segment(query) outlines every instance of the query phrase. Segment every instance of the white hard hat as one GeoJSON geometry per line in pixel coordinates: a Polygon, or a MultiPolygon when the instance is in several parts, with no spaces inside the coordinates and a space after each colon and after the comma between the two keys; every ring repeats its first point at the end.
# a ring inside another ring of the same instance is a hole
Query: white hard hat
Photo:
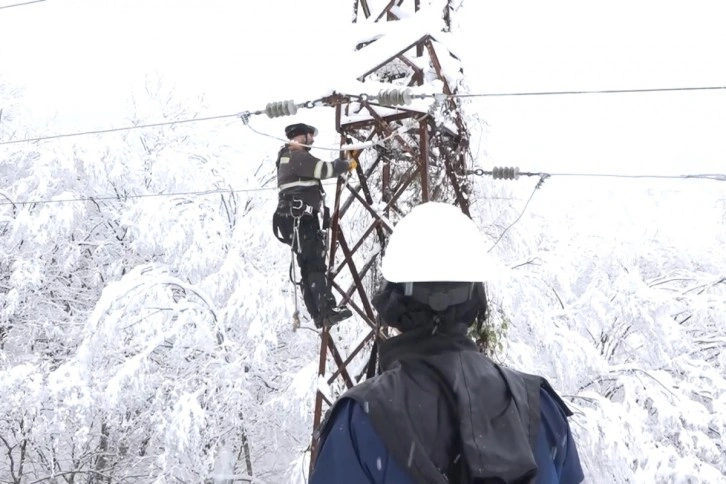
{"type": "Polygon", "coordinates": [[[483,238],[475,223],[458,208],[449,204],[437,202],[427,202],[413,208],[395,227],[387,245],[381,268],[383,277],[388,281],[396,283],[413,282],[484,282],[492,277],[495,265],[487,253],[483,238]]]}

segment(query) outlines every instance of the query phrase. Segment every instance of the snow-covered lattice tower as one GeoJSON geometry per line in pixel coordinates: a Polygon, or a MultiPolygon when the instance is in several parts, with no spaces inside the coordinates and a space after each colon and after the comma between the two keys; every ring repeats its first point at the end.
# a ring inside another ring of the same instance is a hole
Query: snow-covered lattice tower
{"type": "Polygon", "coordinates": [[[347,180],[339,180],[335,196],[329,257],[329,281],[353,311],[356,317],[339,324],[347,326],[361,320],[365,322],[353,336],[358,343],[340,352],[329,329],[322,332],[319,366],[319,385],[315,400],[314,425],[317,430],[322,418],[324,404],[330,405],[338,392],[352,386],[366,374],[373,374],[376,363],[376,338],[386,336],[378,326],[369,296],[376,290],[380,282],[378,270],[387,239],[396,220],[419,203],[433,200],[453,202],[468,216],[470,188],[466,173],[469,156],[469,133],[461,113],[457,93],[461,85],[463,70],[458,59],[447,45],[451,35],[450,14],[461,5],[461,0],[356,0],[353,20],[360,34],[353,61],[357,79],[345,88],[350,92],[337,92],[326,101],[336,106],[336,129],[341,135],[341,143],[372,143],[374,147],[364,150],[356,174],[347,180]],[[366,349],[370,350],[370,359],[362,357],[366,349]],[[358,93],[379,93],[375,95],[362,95],[358,93]]]}

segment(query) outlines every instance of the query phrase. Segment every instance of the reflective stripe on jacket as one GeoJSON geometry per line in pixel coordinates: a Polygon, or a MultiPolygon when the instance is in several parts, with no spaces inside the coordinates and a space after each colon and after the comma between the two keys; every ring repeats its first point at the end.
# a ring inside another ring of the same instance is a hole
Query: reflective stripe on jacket
{"type": "Polygon", "coordinates": [[[323,200],[324,193],[320,180],[336,177],[348,169],[349,163],[341,158],[333,161],[323,161],[310,154],[308,151],[300,149],[291,149],[287,145],[279,151],[277,162],[277,181],[280,194],[289,199],[292,195],[318,210],[323,200]]]}

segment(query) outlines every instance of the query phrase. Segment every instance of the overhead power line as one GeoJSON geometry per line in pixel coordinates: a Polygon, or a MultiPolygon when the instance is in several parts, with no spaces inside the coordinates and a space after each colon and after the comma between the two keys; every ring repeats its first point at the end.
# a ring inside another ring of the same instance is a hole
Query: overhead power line
{"type": "Polygon", "coordinates": [[[583,177],[595,177],[618,178],[627,178],[636,179],[640,178],[661,179],[709,179],[717,181],[726,181],[726,174],[696,174],[674,175],[663,175],[647,174],[639,175],[617,174],[593,173],[549,173],[550,176],[560,176],[583,177]]]}
{"type": "Polygon", "coordinates": [[[569,177],[594,177],[617,178],[642,179],[708,179],[716,181],[726,181],[726,174],[693,174],[671,175],[647,174],[587,173],[527,172],[521,172],[517,167],[495,167],[489,171],[479,168],[467,171],[467,174],[472,174],[480,176],[487,175],[491,176],[495,179],[501,179],[514,180],[521,176],[543,176],[548,177],[552,176],[569,177]]]}
{"type": "Polygon", "coordinates": [[[45,136],[0,142],[0,145],[6,145],[33,142],[72,137],[97,134],[102,134],[140,129],[156,127],[168,126],[186,123],[198,122],[216,120],[240,116],[236,113],[234,114],[228,114],[204,117],[193,118],[170,121],[135,125],[122,127],[67,133],[49,135],[45,136]]]}
{"type": "MultiPolygon", "coordinates": [[[[385,106],[392,106],[410,104],[412,99],[432,99],[494,97],[570,95],[601,94],[642,93],[686,91],[726,90],[726,86],[707,86],[705,87],[679,87],[640,89],[557,91],[490,93],[458,94],[413,94],[410,89],[398,89],[384,90],[376,94],[343,95],[340,99],[348,99],[337,103],[348,102],[354,99],[361,101],[379,101],[385,106]]],[[[103,134],[197,122],[237,117],[247,125],[251,116],[266,114],[271,118],[295,115],[300,108],[311,109],[321,106],[329,106],[327,97],[298,103],[291,100],[287,101],[268,103],[264,110],[244,111],[237,113],[142,124],[113,128],[81,131],[77,132],[55,134],[0,142],[0,146],[82,136],[103,134]]],[[[258,134],[276,139],[280,138],[253,130],[258,134]]],[[[330,148],[322,147],[334,151],[340,150],[340,147],[330,148]]]]}
{"type": "Polygon", "coordinates": [[[73,198],[42,199],[19,201],[13,201],[6,197],[6,200],[0,200],[0,205],[18,205],[20,206],[38,204],[71,203],[93,201],[102,201],[126,199],[154,198],[165,197],[190,196],[199,196],[260,191],[277,190],[277,187],[255,187],[251,188],[231,189],[217,189],[198,191],[175,192],[167,193],[138,194],[116,195],[109,195],[89,196],[73,198]]]}
{"type": "MultiPolygon", "coordinates": [[[[450,97],[466,98],[485,97],[501,97],[524,96],[548,96],[571,95],[611,94],[640,93],[670,92],[689,91],[726,90],[726,86],[707,86],[705,87],[680,87],[658,88],[630,89],[592,90],[551,91],[529,92],[481,93],[475,94],[454,94],[450,97]]],[[[434,95],[425,95],[433,97],[434,95]]]]}
{"type": "Polygon", "coordinates": [[[544,182],[550,175],[540,175],[540,179],[535,186],[532,192],[528,198],[523,208],[515,220],[508,225],[493,244],[488,250],[487,252],[491,252],[502,239],[509,229],[519,222],[522,217],[526,211],[537,190],[541,188],[544,182]]]}
{"type": "Polygon", "coordinates": [[[32,0],[30,1],[7,5],[2,5],[1,4],[0,9],[4,9],[21,6],[37,3],[43,2],[46,0],[32,0]]]}
{"type": "MultiPolygon", "coordinates": [[[[297,145],[309,148],[314,148],[329,151],[344,151],[361,150],[372,147],[390,140],[402,134],[408,129],[405,125],[397,129],[396,129],[389,135],[378,140],[359,143],[349,144],[342,146],[332,147],[309,145],[302,143],[296,143],[297,145]]],[[[288,144],[289,140],[284,138],[259,131],[252,127],[248,121],[244,121],[248,128],[258,135],[270,138],[288,144]]],[[[424,113],[423,115],[413,120],[416,123],[420,123],[430,114],[424,113]]]]}
{"type": "Polygon", "coordinates": [[[519,214],[502,232],[493,244],[488,250],[488,253],[492,251],[512,227],[519,222],[524,214],[538,189],[540,189],[546,179],[555,176],[592,177],[622,178],[635,179],[643,179],[647,178],[656,179],[675,179],[679,180],[692,179],[705,179],[717,181],[726,181],[726,174],[705,174],[673,175],[653,175],[649,174],[639,175],[617,174],[589,173],[558,173],[536,172],[520,172],[518,168],[514,167],[494,167],[491,171],[486,171],[481,168],[467,171],[468,174],[473,174],[481,176],[485,175],[489,175],[496,179],[515,180],[522,176],[536,176],[540,178],[519,214]]]}
{"type": "MultiPolygon", "coordinates": [[[[277,191],[278,187],[248,187],[244,188],[233,188],[164,193],[116,195],[100,195],[86,196],[74,198],[42,199],[18,201],[14,201],[1,193],[0,205],[14,205],[19,206],[37,204],[70,203],[92,201],[103,201],[125,199],[150,198],[186,196],[202,196],[218,194],[269,191],[277,191]]],[[[525,209],[537,189],[541,187],[544,180],[550,177],[563,176],[594,177],[629,178],[682,179],[700,179],[718,181],[726,181],[726,174],[700,174],[678,175],[636,175],[614,174],[578,173],[517,172],[517,176],[538,176],[540,180],[526,204],[525,209]]],[[[493,171],[485,171],[481,169],[467,171],[467,174],[484,175],[492,175],[493,171]]],[[[482,197],[489,199],[498,199],[511,200],[507,197],[482,197]]],[[[500,179],[516,179],[515,175],[510,177],[499,176],[500,179]]],[[[337,181],[329,181],[326,185],[334,185],[337,181]]]]}

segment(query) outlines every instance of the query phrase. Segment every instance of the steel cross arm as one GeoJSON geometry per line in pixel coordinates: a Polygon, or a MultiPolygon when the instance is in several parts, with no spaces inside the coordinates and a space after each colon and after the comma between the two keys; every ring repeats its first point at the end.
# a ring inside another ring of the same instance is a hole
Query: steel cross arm
{"type": "MultiPolygon", "coordinates": [[[[461,209],[467,216],[471,217],[468,200],[463,195],[461,186],[457,177],[455,169],[451,166],[452,159],[447,157],[444,161],[445,169],[458,202],[461,209]]],[[[460,160],[461,152],[460,154],[461,148],[459,146],[452,160],[460,160]]]]}
{"type": "MultiPolygon", "coordinates": [[[[329,257],[328,272],[326,275],[330,280],[330,275],[329,271],[331,266],[335,260],[335,255],[337,246],[336,241],[337,234],[339,233],[340,215],[340,203],[343,184],[347,182],[340,176],[337,180],[336,189],[335,204],[330,229],[332,234],[329,252],[329,257]]],[[[336,110],[337,113],[340,110],[336,110]]]]}
{"type": "Polygon", "coordinates": [[[364,289],[361,277],[352,259],[352,254],[350,250],[345,237],[339,226],[338,229],[338,235],[337,240],[343,252],[346,259],[352,276],[362,302],[365,308],[365,312],[372,321],[374,318],[374,313],[364,289]]]}
{"type": "Polygon", "coordinates": [[[357,77],[357,80],[363,82],[367,76],[371,74],[380,68],[387,64],[398,56],[406,52],[415,47],[423,45],[426,40],[432,38],[428,33],[420,38],[412,42],[401,49],[400,49],[394,54],[379,63],[364,73],[357,77]]]}
{"type": "Polygon", "coordinates": [[[375,20],[375,22],[378,22],[383,16],[383,15],[387,14],[391,15],[390,9],[393,7],[396,0],[390,0],[388,4],[379,14],[375,20]]]}
{"type": "Polygon", "coordinates": [[[429,179],[428,175],[429,171],[429,149],[428,124],[425,119],[420,121],[419,122],[419,157],[421,192],[422,201],[427,203],[430,199],[429,184],[429,179]]]}
{"type": "MultiPolygon", "coordinates": [[[[354,254],[373,230],[380,227],[380,220],[374,220],[350,252],[354,254]]],[[[332,271],[333,277],[336,277],[344,267],[348,260],[344,260],[338,265],[334,271],[332,271]]]]}
{"type": "Polygon", "coordinates": [[[336,364],[340,370],[340,372],[348,388],[354,387],[353,380],[347,370],[346,366],[343,362],[342,358],[332,338],[329,337],[327,340],[327,346],[331,353],[336,364]]]}
{"type": "Polygon", "coordinates": [[[387,203],[386,207],[384,207],[383,211],[386,211],[392,208],[395,208],[395,202],[401,197],[408,186],[412,183],[414,179],[416,174],[420,172],[421,167],[417,164],[401,181],[400,179],[398,186],[394,188],[394,193],[390,200],[387,203]]]}
{"type": "MultiPolygon", "coordinates": [[[[402,111],[402,112],[385,116],[386,120],[391,121],[398,121],[414,117],[418,114],[422,114],[415,111],[411,111],[401,107],[397,108],[402,111]]],[[[372,120],[363,120],[359,121],[355,121],[344,125],[345,130],[362,129],[367,127],[372,126],[372,120]]],[[[380,106],[376,104],[372,105],[380,106]]]]}
{"type": "MultiPolygon", "coordinates": [[[[319,423],[321,422],[323,399],[327,400],[318,387],[319,383],[318,381],[316,387],[317,388],[314,407],[314,429],[312,443],[312,458],[314,458],[317,444],[317,440],[315,437],[315,432],[319,423]]],[[[327,358],[327,340],[330,339],[329,329],[324,328],[321,334],[321,349],[319,355],[318,378],[325,373],[327,358]]],[[[327,401],[328,405],[331,405],[331,402],[327,401]]]]}
{"type": "MultiPolygon", "coordinates": [[[[330,348],[334,355],[337,355],[336,363],[341,360],[330,334],[329,328],[324,328],[321,334],[321,347],[319,355],[318,377],[314,408],[314,426],[311,444],[311,470],[316,457],[317,445],[318,442],[317,435],[318,428],[322,420],[322,408],[324,400],[330,408],[333,404],[320,390],[319,385],[319,380],[325,373],[328,349],[330,348]]],[[[348,374],[346,366],[342,367],[338,364],[338,373],[342,375],[346,382],[351,381],[350,375],[348,374]]]]}
{"type": "MultiPolygon", "coordinates": [[[[367,335],[352,351],[343,363],[346,368],[349,364],[362,350],[365,346],[365,344],[369,342],[375,334],[375,330],[370,330],[367,335]]],[[[332,384],[335,380],[341,373],[341,369],[339,367],[327,380],[328,385],[332,384]]]]}
{"type": "MultiPolygon", "coordinates": [[[[402,149],[408,153],[414,158],[416,155],[415,149],[411,146],[409,142],[401,137],[401,135],[397,130],[393,130],[388,122],[381,117],[372,107],[367,101],[363,102],[364,107],[368,110],[371,115],[378,123],[377,123],[380,129],[389,136],[393,135],[402,145],[402,149]]],[[[411,112],[411,113],[402,119],[415,118],[415,113],[411,112]]]]}
{"type": "Polygon", "coordinates": [[[351,97],[347,95],[334,92],[334,93],[328,96],[321,98],[320,101],[329,106],[338,106],[342,104],[348,103],[351,101],[351,97]]]}
{"type": "MultiPolygon", "coordinates": [[[[367,0],[358,0],[358,1],[362,7],[364,15],[365,15],[366,19],[370,17],[371,15],[370,7],[368,5],[367,0]]],[[[357,11],[358,3],[356,3],[355,6],[356,11],[357,11]]],[[[357,21],[357,16],[356,19],[357,21]]]]}
{"type": "MultiPolygon", "coordinates": [[[[350,183],[346,183],[346,187],[351,191],[355,193],[356,192],[363,191],[365,198],[365,204],[373,204],[373,199],[367,181],[367,177],[363,175],[359,172],[359,185],[356,187],[351,187],[350,183]]],[[[342,207],[339,214],[339,217],[342,217],[350,206],[353,198],[350,194],[344,203],[343,201],[342,207]]]]}
{"type": "MultiPolygon", "coordinates": [[[[408,66],[414,71],[414,75],[412,77],[412,81],[415,79],[423,79],[423,70],[419,67],[412,61],[406,57],[406,55],[402,53],[397,56],[398,60],[399,59],[408,66]]],[[[410,83],[409,86],[413,84],[410,83]]]]}
{"type": "Polygon", "coordinates": [[[434,47],[432,43],[433,38],[429,35],[426,35],[422,42],[425,46],[430,56],[433,65],[436,71],[439,78],[443,83],[444,87],[444,94],[448,95],[452,94],[449,84],[442,72],[442,67],[439,60],[434,47]]]}
{"type": "MultiPolygon", "coordinates": [[[[372,216],[374,219],[379,221],[388,229],[389,233],[392,231],[393,227],[389,225],[389,222],[383,218],[377,211],[372,208],[372,199],[371,202],[362,198],[358,192],[358,191],[350,187],[348,187],[351,193],[351,198],[357,199],[372,216]]],[[[401,196],[403,190],[396,190],[397,194],[386,204],[384,211],[390,208],[393,203],[401,196]]],[[[416,169],[411,175],[410,179],[412,179],[415,174],[421,170],[416,169]]]]}
{"type": "MultiPolygon", "coordinates": [[[[384,225],[389,232],[393,230],[388,221],[383,218],[369,205],[365,201],[356,190],[348,187],[352,194],[371,214],[375,220],[368,228],[359,241],[350,252],[351,256],[360,246],[363,242],[377,226],[384,225]]],[[[420,167],[411,171],[403,184],[398,187],[395,194],[385,206],[384,211],[390,209],[393,205],[400,197],[413,180],[416,174],[420,172],[420,167]]],[[[337,276],[347,263],[351,262],[346,255],[343,261],[332,271],[333,277],[337,276]]]]}
{"type": "MultiPolygon", "coordinates": [[[[376,327],[375,326],[375,322],[366,314],[364,309],[362,308],[352,300],[348,298],[347,302],[358,314],[362,318],[366,324],[372,328],[376,327]]],[[[339,294],[345,296],[345,291],[341,288],[339,284],[333,281],[331,287],[337,290],[339,294]]]]}
{"type": "MultiPolygon", "coordinates": [[[[355,284],[351,284],[347,291],[344,292],[338,283],[334,283],[334,286],[343,297],[345,302],[355,305],[355,304],[351,299],[352,295],[356,288],[355,284]]],[[[377,258],[377,254],[372,256],[364,266],[360,272],[360,276],[361,280],[368,272],[377,258]]],[[[367,317],[364,313],[360,315],[365,318],[369,325],[374,324],[367,317]]]]}
{"type": "MultiPolygon", "coordinates": [[[[368,169],[367,168],[363,174],[359,173],[359,183],[361,184],[354,188],[354,190],[359,191],[368,189],[368,179],[378,166],[380,162],[383,157],[383,155],[379,153],[375,160],[368,169]]],[[[340,212],[340,216],[343,216],[354,200],[354,197],[348,197],[341,207],[340,212]]],[[[372,200],[372,197],[366,197],[369,198],[372,200]]]]}

